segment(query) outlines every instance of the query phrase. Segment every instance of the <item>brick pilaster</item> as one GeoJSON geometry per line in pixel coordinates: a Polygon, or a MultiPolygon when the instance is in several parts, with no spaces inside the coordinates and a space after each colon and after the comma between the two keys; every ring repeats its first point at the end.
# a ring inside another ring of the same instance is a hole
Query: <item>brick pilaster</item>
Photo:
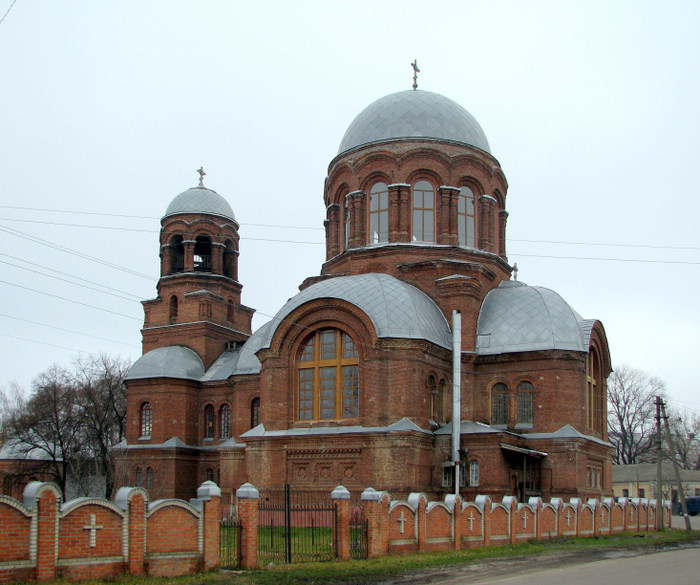
{"type": "Polygon", "coordinates": [[[221,489],[212,481],[206,481],[197,489],[197,499],[203,502],[203,513],[204,517],[203,526],[203,566],[204,570],[211,570],[218,567],[220,563],[220,533],[221,511],[221,489]]]}
{"type": "Polygon", "coordinates": [[[427,515],[426,511],[427,505],[427,496],[423,493],[411,493],[408,497],[408,502],[415,511],[416,516],[418,547],[418,552],[424,552],[427,547],[427,515]]]}
{"type": "Polygon", "coordinates": [[[146,514],[148,502],[148,495],[145,489],[138,487],[123,487],[118,490],[114,499],[116,505],[121,509],[127,512],[128,529],[127,542],[122,545],[126,549],[128,572],[132,575],[139,575],[145,572],[144,562],[146,546],[146,514]]]}
{"type": "Polygon", "coordinates": [[[60,489],[54,483],[31,482],[25,489],[23,495],[25,507],[31,509],[35,515],[35,521],[37,526],[36,535],[36,540],[33,544],[36,548],[36,580],[48,580],[56,578],[56,572],[58,525],[58,514],[62,495],[60,489]]]}
{"type": "Polygon", "coordinates": [[[365,515],[368,521],[368,557],[371,558],[388,555],[388,527],[389,505],[389,498],[387,492],[378,492],[372,488],[368,488],[361,494],[361,499],[365,515]]]}

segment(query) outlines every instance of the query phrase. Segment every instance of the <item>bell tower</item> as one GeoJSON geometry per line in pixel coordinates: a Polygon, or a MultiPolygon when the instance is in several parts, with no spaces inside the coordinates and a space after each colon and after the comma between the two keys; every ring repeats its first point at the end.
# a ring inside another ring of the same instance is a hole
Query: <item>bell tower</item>
{"type": "Polygon", "coordinates": [[[229,203],[216,192],[203,186],[204,171],[200,168],[199,185],[183,192],[173,199],[161,220],[160,241],[160,276],[157,286],[158,297],[143,302],[145,314],[142,341],[144,353],[165,346],[179,345],[189,347],[199,355],[206,370],[227,347],[244,341],[251,335],[251,321],[254,310],[241,304],[242,286],[238,280],[239,227],[229,203]]]}

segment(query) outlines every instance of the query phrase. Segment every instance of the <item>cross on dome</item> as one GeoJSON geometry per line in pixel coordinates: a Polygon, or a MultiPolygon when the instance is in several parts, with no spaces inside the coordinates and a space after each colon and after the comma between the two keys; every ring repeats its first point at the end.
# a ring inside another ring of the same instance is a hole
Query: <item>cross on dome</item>
{"type": "Polygon", "coordinates": [[[417,65],[417,61],[418,60],[414,59],[414,62],[410,63],[414,71],[413,78],[413,90],[416,90],[418,86],[417,83],[417,75],[420,71],[417,65]]]}
{"type": "Polygon", "coordinates": [[[197,185],[201,188],[204,188],[203,179],[206,174],[203,168],[203,166],[201,166],[200,169],[197,170],[197,174],[198,172],[200,176],[199,181],[199,185],[197,185]]]}

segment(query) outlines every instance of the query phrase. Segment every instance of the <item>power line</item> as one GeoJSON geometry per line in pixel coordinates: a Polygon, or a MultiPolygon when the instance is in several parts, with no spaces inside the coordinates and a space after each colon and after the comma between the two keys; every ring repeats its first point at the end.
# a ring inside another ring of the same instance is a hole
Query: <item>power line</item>
{"type": "Polygon", "coordinates": [[[16,336],[8,334],[0,333],[0,336],[17,340],[44,345],[61,349],[63,349],[77,353],[88,353],[84,350],[80,350],[78,349],[50,343],[33,339],[16,336]]]}
{"type": "Polygon", "coordinates": [[[140,321],[142,319],[114,311],[105,308],[99,307],[57,295],[42,291],[3,280],[0,280],[0,283],[5,284],[33,292],[43,295],[62,300],[98,310],[119,316],[125,317],[136,321],[140,321]]]}
{"type": "Polygon", "coordinates": [[[0,24],[2,24],[2,23],[5,19],[15,4],[17,0],[13,0],[10,6],[0,20],[0,24]]]}
{"type": "Polygon", "coordinates": [[[515,253],[509,253],[509,256],[522,257],[547,258],[552,259],[580,260],[599,261],[627,262],[634,263],[644,263],[688,265],[700,265],[700,262],[664,260],[631,259],[615,258],[593,257],[563,256],[515,253]]]}
{"type": "MultiPolygon", "coordinates": [[[[39,275],[77,286],[78,286],[97,292],[133,302],[140,302],[140,298],[130,298],[126,296],[98,288],[65,279],[58,276],[43,273],[37,270],[21,266],[8,262],[0,260],[0,263],[4,264],[39,275]]],[[[135,297],[138,295],[131,295],[135,297]]]]}
{"type": "Polygon", "coordinates": [[[0,225],[0,231],[8,233],[11,235],[25,239],[63,252],[69,254],[91,261],[137,276],[153,281],[158,280],[151,276],[143,274],[128,268],[91,256],[79,251],[59,245],[8,227],[0,225]]]}
{"type": "Polygon", "coordinates": [[[55,326],[10,315],[0,313],[0,317],[2,317],[24,322],[65,332],[102,340],[123,345],[134,348],[140,347],[132,344],[99,336],[55,326]]]}

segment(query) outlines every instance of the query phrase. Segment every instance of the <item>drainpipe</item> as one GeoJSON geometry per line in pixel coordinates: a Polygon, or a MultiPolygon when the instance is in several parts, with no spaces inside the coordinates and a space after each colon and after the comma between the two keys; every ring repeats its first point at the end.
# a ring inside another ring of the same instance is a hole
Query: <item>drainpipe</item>
{"type": "Polygon", "coordinates": [[[454,479],[455,495],[459,495],[460,481],[460,457],[459,453],[461,429],[461,313],[457,310],[453,310],[452,318],[453,324],[453,380],[452,403],[452,459],[454,466],[454,479]]]}

